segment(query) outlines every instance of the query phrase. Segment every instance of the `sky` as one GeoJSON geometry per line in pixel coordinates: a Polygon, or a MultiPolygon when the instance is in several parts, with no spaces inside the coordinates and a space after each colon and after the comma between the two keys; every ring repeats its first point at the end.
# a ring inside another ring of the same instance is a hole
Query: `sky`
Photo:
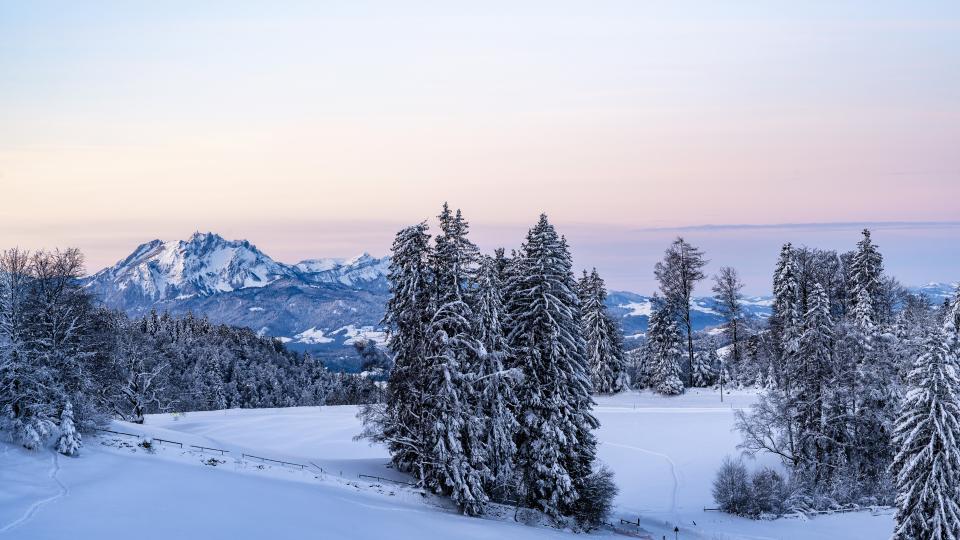
{"type": "Polygon", "coordinates": [[[652,291],[652,264],[677,233],[704,247],[713,264],[738,266],[752,292],[766,292],[777,248],[784,241],[849,250],[866,223],[887,253],[887,268],[907,283],[960,280],[960,2],[811,1],[377,2],[366,0],[314,2],[0,2],[0,247],[81,247],[93,272],[124,257],[139,243],[155,238],[178,239],[202,230],[250,240],[279,261],[294,262],[307,257],[385,254],[397,228],[436,215],[443,200],[463,209],[482,248],[515,247],[543,211],[571,241],[578,266],[597,266],[613,288],[652,291]]]}

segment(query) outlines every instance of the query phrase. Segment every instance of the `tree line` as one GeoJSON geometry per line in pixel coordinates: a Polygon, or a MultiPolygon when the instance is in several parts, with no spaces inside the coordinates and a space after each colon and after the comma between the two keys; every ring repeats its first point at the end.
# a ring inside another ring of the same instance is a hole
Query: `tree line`
{"type": "Polygon", "coordinates": [[[383,322],[394,361],[384,404],[365,407],[361,414],[365,425],[363,436],[386,444],[396,468],[412,474],[423,487],[450,497],[466,515],[480,515],[489,501],[505,502],[536,510],[554,522],[585,528],[596,526],[608,511],[616,491],[610,470],[597,463],[592,393],[624,391],[628,383],[619,324],[604,310],[605,286],[595,269],[576,281],[567,240],[558,234],[545,215],[530,229],[520,249],[507,256],[501,248],[492,256],[482,255],[468,237],[469,225],[460,213],[445,205],[439,217],[439,232],[432,240],[425,222],[401,230],[394,239],[389,277],[392,291],[383,322]]]}
{"type": "Polygon", "coordinates": [[[767,453],[779,456],[790,476],[784,482],[775,471],[758,471],[751,480],[742,464],[727,462],[718,474],[713,493],[723,509],[740,514],[786,511],[812,511],[854,505],[896,505],[894,538],[955,538],[960,532],[960,512],[958,508],[960,469],[960,412],[957,398],[960,351],[960,291],[954,299],[935,306],[924,296],[911,293],[884,272],[883,257],[867,229],[853,251],[845,252],[783,245],[773,275],[772,317],[748,338],[747,355],[766,374],[756,379],[763,390],[751,410],[738,411],[736,425],[743,438],[741,447],[747,454],[767,453]]]}

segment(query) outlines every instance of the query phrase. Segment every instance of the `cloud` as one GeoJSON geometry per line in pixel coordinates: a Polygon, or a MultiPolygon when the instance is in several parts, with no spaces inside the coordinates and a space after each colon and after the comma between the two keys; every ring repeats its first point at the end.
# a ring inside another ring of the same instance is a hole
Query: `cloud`
{"type": "Polygon", "coordinates": [[[853,222],[822,222],[800,223],[748,224],[709,224],[666,227],[652,227],[633,229],[638,232],[703,231],[773,230],[794,231],[823,231],[860,229],[864,228],[873,229],[891,229],[902,230],[915,229],[960,228],[960,221],[855,221],[853,222]]]}

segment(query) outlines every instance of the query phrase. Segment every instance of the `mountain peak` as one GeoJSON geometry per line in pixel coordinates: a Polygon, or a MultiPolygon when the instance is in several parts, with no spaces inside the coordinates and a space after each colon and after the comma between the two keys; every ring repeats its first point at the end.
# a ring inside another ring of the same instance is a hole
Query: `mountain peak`
{"type": "Polygon", "coordinates": [[[251,288],[261,288],[281,279],[295,280],[305,284],[339,284],[349,287],[361,287],[385,290],[386,259],[378,259],[365,252],[349,260],[335,258],[306,260],[292,266],[275,261],[247,240],[228,240],[216,233],[196,231],[187,240],[165,241],[157,239],[140,245],[125,259],[87,279],[87,286],[96,288],[106,299],[115,300],[117,296],[123,296],[122,304],[151,304],[157,302],[207,296],[251,288]]]}

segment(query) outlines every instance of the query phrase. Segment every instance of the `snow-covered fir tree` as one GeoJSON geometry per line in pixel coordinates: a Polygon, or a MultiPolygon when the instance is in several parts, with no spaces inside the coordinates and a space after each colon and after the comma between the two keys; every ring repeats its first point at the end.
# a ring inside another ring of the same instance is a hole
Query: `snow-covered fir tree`
{"type": "Polygon", "coordinates": [[[873,325],[880,322],[876,309],[883,301],[883,258],[871,239],[871,232],[865,228],[862,232],[863,238],[859,241],[851,262],[848,291],[854,319],[860,324],[867,325],[873,325]]]}
{"type": "Polygon", "coordinates": [[[715,282],[713,288],[714,296],[724,321],[724,328],[730,341],[731,349],[730,353],[732,362],[736,365],[740,363],[743,356],[741,342],[743,338],[742,324],[743,320],[742,291],[744,285],[735,269],[731,267],[722,267],[714,278],[715,282]]]}
{"type": "Polygon", "coordinates": [[[73,415],[73,408],[71,403],[67,402],[64,406],[63,410],[60,416],[60,420],[59,424],[60,434],[57,444],[57,451],[62,454],[68,456],[74,456],[78,454],[82,445],[80,433],[77,432],[74,422],[73,415]]]}
{"type": "Polygon", "coordinates": [[[621,392],[627,388],[627,381],[622,332],[619,326],[606,309],[605,303],[607,296],[605,283],[594,268],[589,274],[585,270],[583,276],[578,283],[578,289],[581,305],[583,333],[586,343],[587,360],[590,367],[594,392],[609,394],[621,392]]]}
{"type": "Polygon", "coordinates": [[[833,327],[826,290],[817,283],[811,292],[808,309],[804,317],[804,330],[800,338],[795,362],[790,369],[793,388],[790,397],[795,411],[798,463],[808,477],[820,482],[828,479],[828,472],[823,470],[821,457],[824,453],[824,427],[822,423],[829,390],[828,385],[834,358],[832,349],[833,327]]]}
{"type": "Polygon", "coordinates": [[[930,304],[896,292],[896,282],[882,276],[882,259],[866,233],[856,252],[840,256],[831,251],[783,246],[774,279],[774,309],[767,329],[757,335],[760,345],[770,336],[773,345],[768,362],[774,377],[767,376],[767,388],[749,414],[738,412],[738,427],[744,437],[743,447],[750,452],[762,451],[779,455],[791,470],[798,499],[806,505],[820,509],[835,504],[858,503],[868,497],[885,502],[891,500],[889,465],[897,448],[892,443],[897,404],[901,401],[902,363],[911,362],[919,346],[917,336],[930,328],[930,304]],[[895,318],[889,314],[894,295],[903,311],[895,318]],[[858,289],[859,303],[849,292],[858,289]],[[860,269],[856,272],[847,270],[855,265],[860,269]],[[869,294],[874,283],[878,292],[869,294]]]}
{"type": "Polygon", "coordinates": [[[485,480],[486,493],[494,499],[505,500],[517,492],[513,464],[516,452],[514,439],[518,425],[514,413],[517,406],[515,390],[517,372],[507,370],[508,350],[503,325],[505,316],[503,294],[504,284],[502,280],[506,263],[503,250],[498,248],[494,257],[482,257],[475,302],[476,330],[483,349],[481,360],[474,375],[479,388],[480,416],[487,421],[484,437],[488,460],[489,475],[485,480]]]}
{"type": "Polygon", "coordinates": [[[937,332],[929,336],[924,354],[917,359],[909,377],[908,389],[895,430],[894,442],[898,451],[892,466],[897,488],[894,540],[932,539],[941,540],[952,540],[960,537],[960,407],[957,394],[960,383],[957,360],[947,346],[945,333],[937,332]]]}
{"type": "Polygon", "coordinates": [[[520,481],[519,489],[522,502],[555,518],[573,513],[591,474],[596,451],[596,442],[592,432],[599,424],[592,414],[591,382],[580,324],[580,310],[568,247],[543,214],[537,225],[530,230],[520,252],[513,259],[507,298],[507,340],[510,347],[511,366],[521,369],[523,377],[517,388],[518,413],[517,452],[517,471],[520,481]]]}
{"type": "Polygon", "coordinates": [[[655,265],[655,275],[668,308],[673,310],[673,316],[686,341],[686,349],[687,385],[692,384],[692,368],[694,352],[691,304],[696,283],[707,277],[703,271],[708,262],[700,249],[690,244],[679,236],[664,253],[664,258],[655,265]]]}
{"type": "Polygon", "coordinates": [[[693,382],[695,387],[709,387],[718,382],[718,373],[720,362],[716,349],[710,348],[704,351],[699,351],[695,354],[693,372],[693,382]]]}
{"type": "Polygon", "coordinates": [[[486,479],[490,477],[485,440],[487,432],[486,420],[481,414],[481,386],[475,376],[485,359],[483,346],[473,328],[474,316],[467,297],[473,293],[478,251],[467,237],[468,225],[459,212],[453,213],[445,203],[439,218],[441,231],[436,237],[432,260],[435,309],[427,329],[427,353],[422,373],[425,405],[419,412],[427,426],[425,445],[428,451],[424,466],[424,483],[435,491],[450,495],[466,515],[480,514],[488,498],[483,487],[486,479]]]}
{"type": "Polygon", "coordinates": [[[791,358],[796,352],[798,339],[802,330],[802,312],[799,273],[792,244],[786,242],[781,250],[774,273],[773,286],[773,298],[772,312],[769,322],[776,350],[776,366],[777,374],[781,376],[780,385],[784,387],[789,387],[790,383],[784,366],[791,362],[791,358]]]}
{"type": "Polygon", "coordinates": [[[683,347],[681,334],[675,318],[676,311],[670,307],[668,302],[655,298],[653,302],[655,306],[649,320],[647,338],[649,384],[656,392],[666,395],[676,395],[683,392],[684,386],[681,380],[681,372],[680,363],[683,357],[683,347]]]}
{"type": "Polygon", "coordinates": [[[386,443],[394,465],[400,470],[410,472],[420,479],[425,478],[428,457],[431,449],[427,447],[426,421],[421,412],[426,404],[425,371],[427,353],[428,327],[433,317],[431,251],[427,224],[423,222],[399,231],[394,239],[388,276],[391,296],[387,303],[383,322],[387,335],[387,344],[394,357],[394,367],[390,376],[385,406],[382,411],[377,406],[364,409],[365,436],[386,443]]]}

